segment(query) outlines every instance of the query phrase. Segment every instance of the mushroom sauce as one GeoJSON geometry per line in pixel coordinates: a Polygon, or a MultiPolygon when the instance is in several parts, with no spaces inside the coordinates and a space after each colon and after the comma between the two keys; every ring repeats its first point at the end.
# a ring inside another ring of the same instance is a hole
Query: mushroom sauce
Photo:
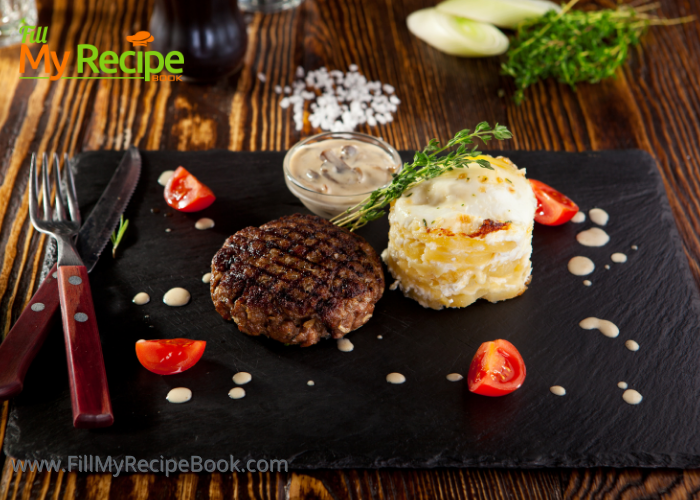
{"type": "Polygon", "coordinates": [[[348,139],[329,139],[300,147],[290,159],[289,172],[294,179],[309,189],[320,193],[334,195],[352,195],[368,193],[391,182],[393,174],[397,172],[399,167],[388,153],[378,146],[364,142],[348,139]]]}

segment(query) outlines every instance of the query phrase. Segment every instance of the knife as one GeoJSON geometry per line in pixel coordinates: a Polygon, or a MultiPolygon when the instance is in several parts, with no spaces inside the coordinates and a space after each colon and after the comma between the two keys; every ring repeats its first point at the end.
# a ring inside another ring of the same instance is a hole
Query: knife
{"type": "MultiPolygon", "coordinates": [[[[60,305],[57,278],[57,266],[54,265],[0,346],[0,402],[10,398],[22,391],[25,376],[28,368],[44,341],[56,318],[60,305]]],[[[77,248],[88,272],[93,269],[101,253],[109,241],[110,237],[130,199],[137,185],[141,170],[141,158],[137,148],[132,146],[125,153],[119,165],[91,213],[82,226],[78,235],[77,248]]]]}

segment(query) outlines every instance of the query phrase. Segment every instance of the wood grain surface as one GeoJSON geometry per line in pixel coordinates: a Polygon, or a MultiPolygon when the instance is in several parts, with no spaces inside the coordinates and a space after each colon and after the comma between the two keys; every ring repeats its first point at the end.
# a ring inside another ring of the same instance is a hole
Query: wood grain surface
{"type": "MultiPolygon", "coordinates": [[[[46,238],[33,230],[28,219],[27,183],[30,152],[67,152],[70,156],[86,150],[127,148],[194,150],[225,148],[236,150],[284,150],[313,131],[308,124],[302,133],[295,131],[290,110],[281,110],[274,85],[292,83],[296,67],[345,69],[354,62],[368,78],[394,85],[402,103],[393,123],[364,131],[383,137],[399,149],[419,148],[432,137],[449,138],[456,131],[484,120],[506,124],[515,137],[499,147],[574,151],[638,147],[651,153],[658,162],[696,281],[700,281],[700,23],[651,30],[616,78],[597,85],[581,85],[577,92],[550,81],[529,89],[525,104],[516,107],[508,97],[513,90],[512,82],[499,74],[499,58],[463,60],[441,54],[409,35],[404,20],[410,12],[433,2],[429,0],[306,0],[300,8],[274,15],[249,17],[249,47],[242,72],[214,85],[145,82],[138,80],[19,80],[19,46],[0,49],[0,330],[4,336],[35,290],[46,238]]],[[[700,472],[668,470],[440,470],[322,471],[307,473],[207,475],[183,474],[170,478],[159,475],[112,476],[97,474],[14,472],[7,459],[0,480],[0,499],[125,498],[319,498],[433,499],[438,498],[700,498],[700,472]]],[[[51,51],[75,50],[77,43],[91,43],[103,50],[127,50],[125,36],[147,28],[153,0],[44,0],[40,6],[40,25],[48,26],[51,51]]],[[[698,0],[661,0],[661,13],[670,18],[700,13],[698,0]]],[[[0,442],[4,434],[8,405],[0,406],[0,442]]],[[[612,6],[612,2],[598,0],[597,5],[612,6]]]]}

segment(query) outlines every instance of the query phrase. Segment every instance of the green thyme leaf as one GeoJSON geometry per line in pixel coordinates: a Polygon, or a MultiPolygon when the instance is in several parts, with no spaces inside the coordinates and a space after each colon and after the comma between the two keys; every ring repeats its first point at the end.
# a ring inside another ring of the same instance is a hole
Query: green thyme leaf
{"type": "Polygon", "coordinates": [[[123,214],[120,218],[119,228],[111,234],[110,239],[113,246],[112,251],[113,258],[116,258],[116,251],[123,238],[129,223],[129,221],[124,219],[123,214]]]}
{"type": "Polygon", "coordinates": [[[487,169],[494,170],[493,168],[488,161],[489,160],[479,159],[475,161],[483,168],[487,169]]]}

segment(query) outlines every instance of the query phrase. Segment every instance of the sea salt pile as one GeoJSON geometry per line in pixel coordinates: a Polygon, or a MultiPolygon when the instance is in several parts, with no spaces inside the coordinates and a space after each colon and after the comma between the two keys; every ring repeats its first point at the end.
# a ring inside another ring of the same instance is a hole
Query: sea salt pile
{"type": "Polygon", "coordinates": [[[353,131],[357,126],[367,123],[370,127],[391,122],[401,100],[394,93],[394,86],[376,81],[370,81],[358,71],[357,65],[352,64],[347,73],[337,70],[328,71],[325,67],[306,73],[302,67],[297,68],[296,75],[297,79],[292,86],[281,87],[275,86],[275,93],[286,95],[280,100],[280,106],[284,109],[291,107],[296,130],[303,129],[305,101],[309,101],[309,121],[312,127],[334,132],[353,131]]]}

